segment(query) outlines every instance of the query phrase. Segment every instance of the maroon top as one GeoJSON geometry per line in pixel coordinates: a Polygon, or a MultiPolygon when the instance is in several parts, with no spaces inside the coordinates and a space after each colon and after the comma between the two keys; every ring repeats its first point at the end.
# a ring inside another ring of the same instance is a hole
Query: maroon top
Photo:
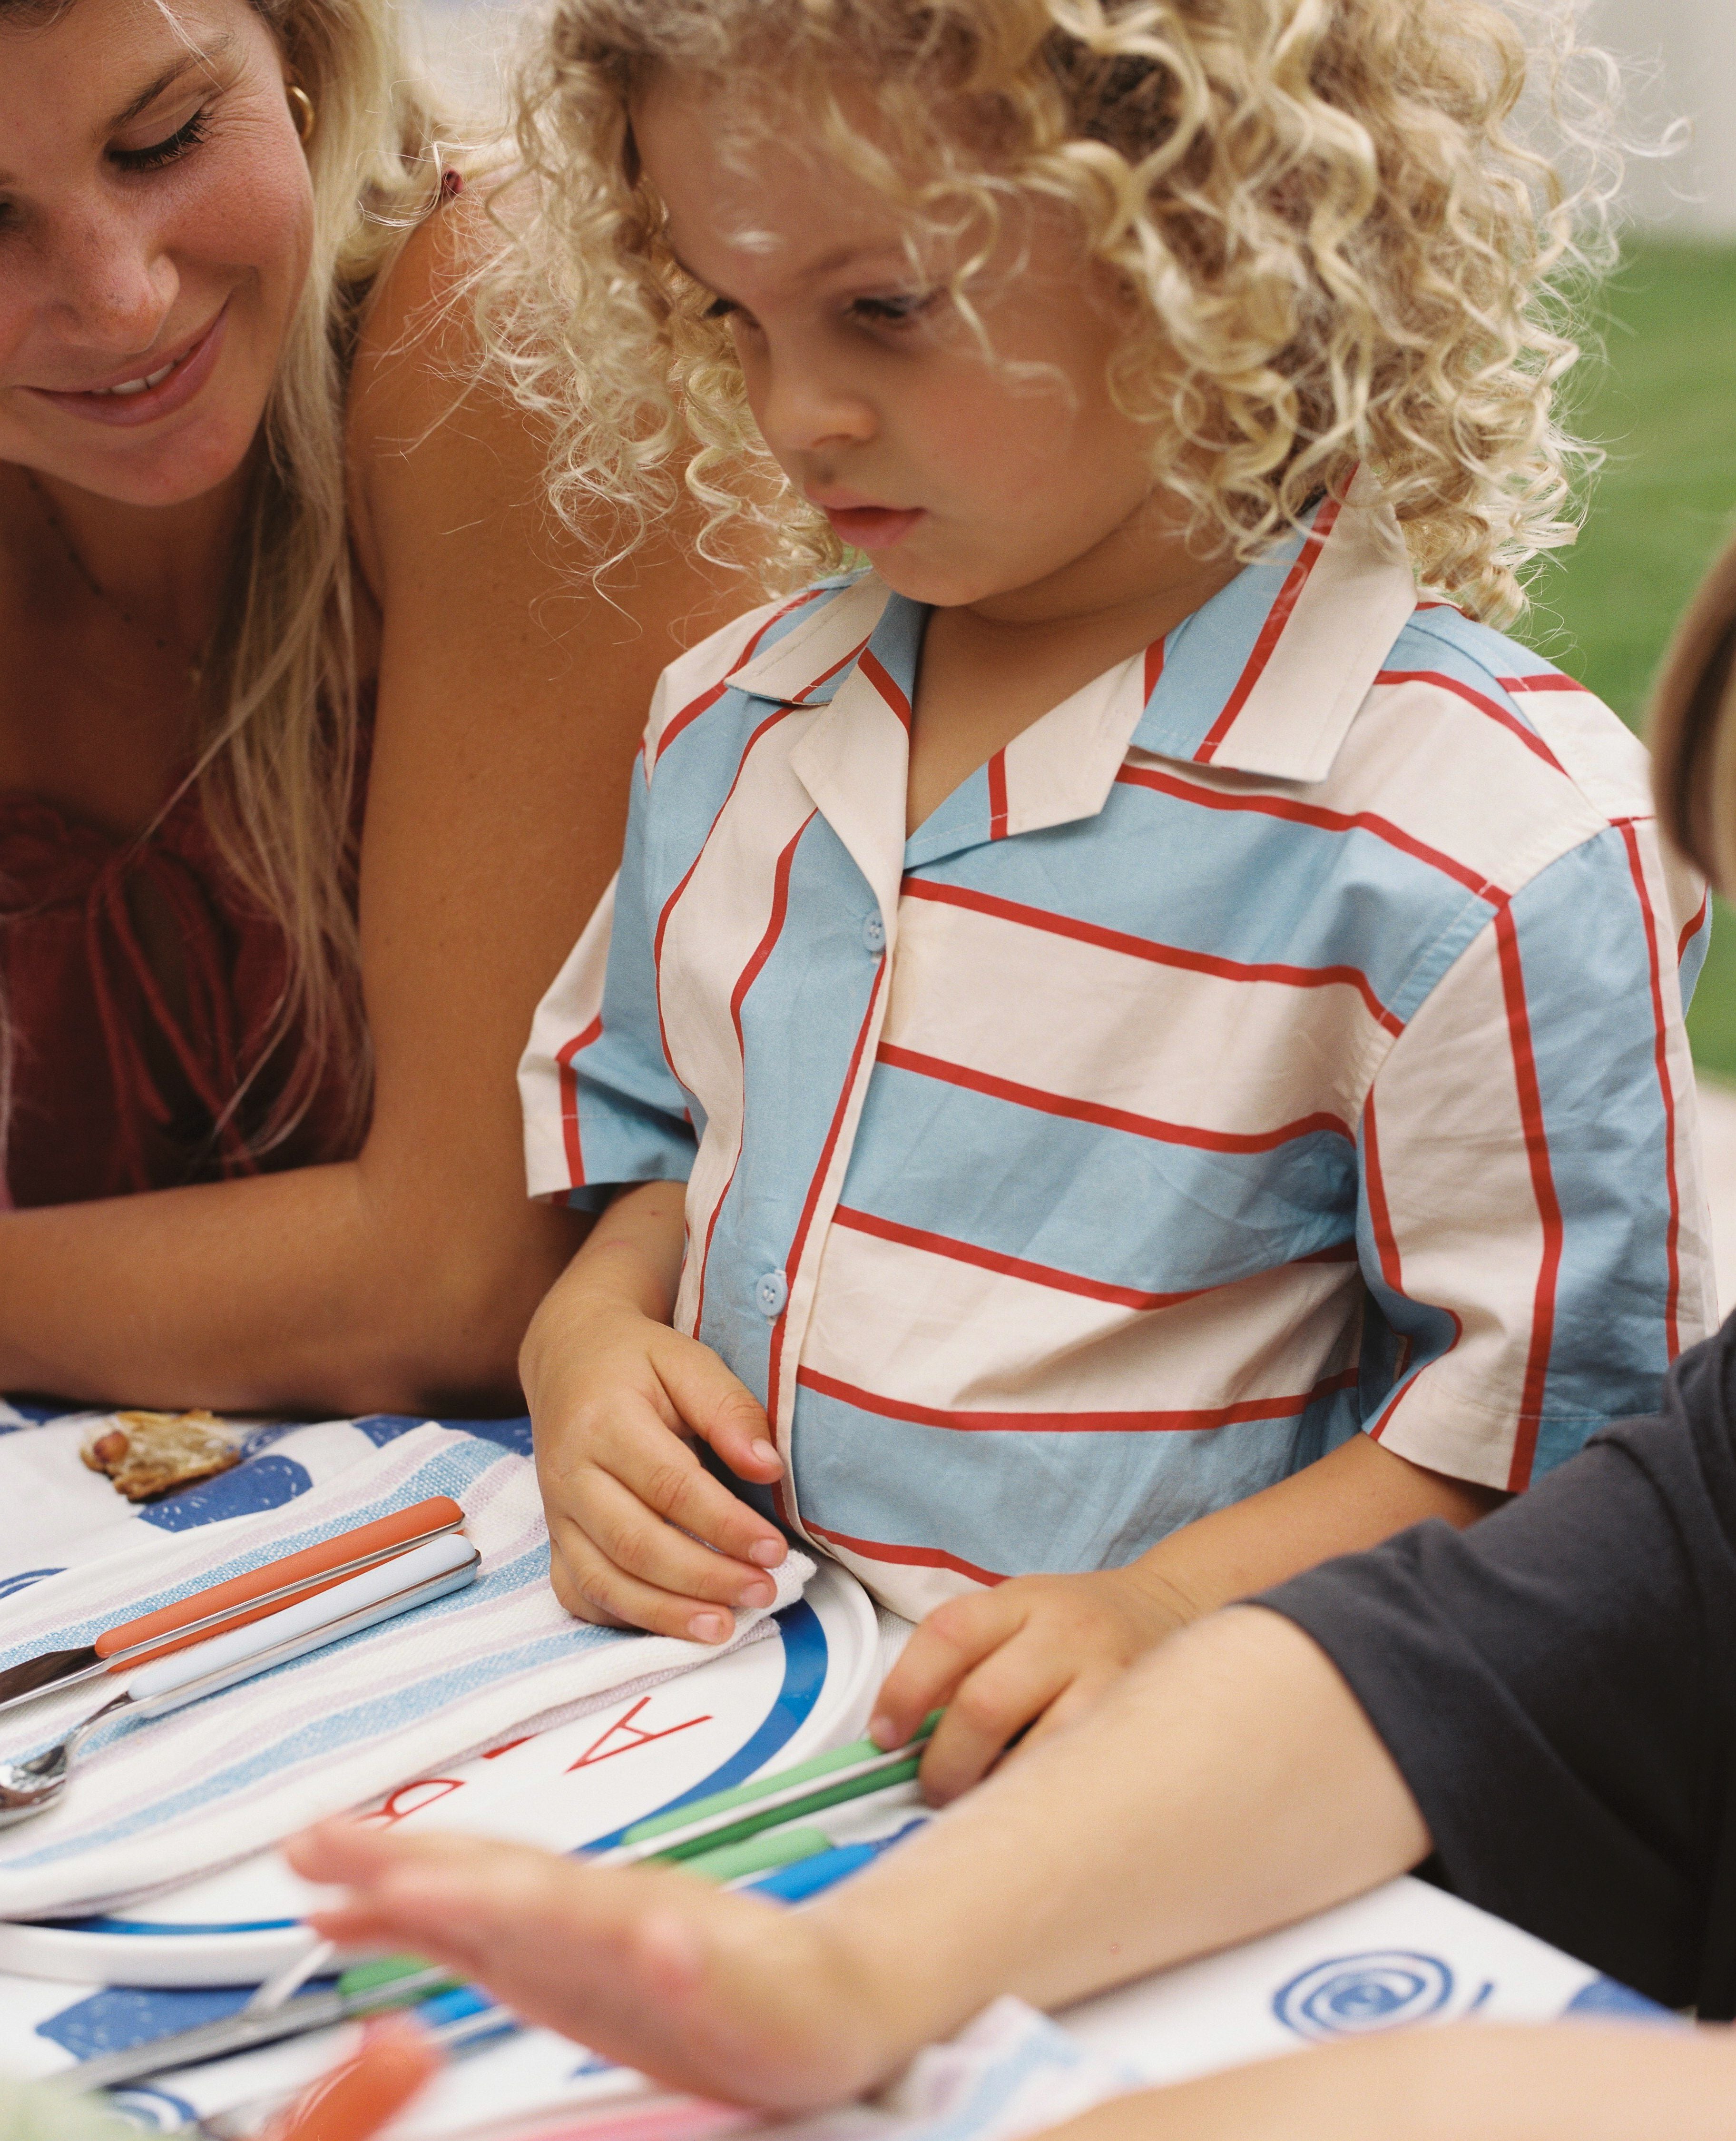
{"type": "Polygon", "coordinates": [[[117,840],[29,793],[0,793],[0,972],[12,1038],[12,1110],[3,1185],[18,1207],[66,1203],[282,1169],[341,1156],[347,1079],[328,1073],[294,1134],[258,1159],[247,1148],[265,1125],[288,1066],[283,1048],[254,1080],[240,1109],[226,1121],[224,1113],[269,1034],[286,975],[287,948],[278,926],[253,906],[217,853],[194,793],[181,795],[145,841],[117,840]],[[170,933],[180,974],[170,990],[140,936],[151,924],[170,933]]]}

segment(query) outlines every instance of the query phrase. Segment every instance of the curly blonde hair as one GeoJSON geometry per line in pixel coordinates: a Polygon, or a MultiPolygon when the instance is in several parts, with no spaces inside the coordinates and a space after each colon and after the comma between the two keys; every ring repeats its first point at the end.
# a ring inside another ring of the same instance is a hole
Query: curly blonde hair
{"type": "Polygon", "coordinates": [[[632,107],[661,72],[725,91],[735,111],[796,123],[932,229],[991,231],[1020,197],[1070,208],[1087,249],[1131,294],[1136,318],[1109,384],[1127,411],[1150,421],[1153,477],[1188,501],[1196,541],[1252,559],[1365,465],[1400,520],[1421,583],[1497,622],[1523,608],[1521,568],[1575,535],[1576,470],[1595,456],[1566,436],[1556,413],[1556,384],[1579,353],[1572,332],[1576,285],[1608,258],[1615,160],[1601,143],[1598,102],[1612,76],[1599,54],[1569,116],[1563,90],[1580,58],[1566,7],[1533,9],[1529,28],[1480,0],[555,0],[547,36],[520,86],[522,160],[543,182],[542,211],[487,300],[494,339],[524,401],[555,426],[551,492],[569,526],[612,505],[622,552],[689,487],[706,505],[712,554],[730,527],[770,526],[791,579],[837,569],[845,558],[829,526],[777,477],[750,420],[732,342],[669,253],[661,205],[637,164],[632,107]],[[1522,101],[1542,102],[1555,143],[1590,154],[1585,177],[1571,189],[1527,136],[1522,101]],[[848,114],[866,88],[884,132],[866,143],[848,114]]]}

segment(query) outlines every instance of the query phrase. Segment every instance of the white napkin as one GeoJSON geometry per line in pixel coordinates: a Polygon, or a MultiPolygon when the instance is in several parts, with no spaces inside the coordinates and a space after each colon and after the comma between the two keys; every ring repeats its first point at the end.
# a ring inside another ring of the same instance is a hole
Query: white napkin
{"type": "MultiPolygon", "coordinates": [[[[105,1726],[81,1745],[65,1796],[50,1810],[0,1833],[0,1919],[93,1913],[203,1874],[271,1845],[314,1819],[363,1804],[403,1781],[524,1730],[543,1730],[713,1658],[716,1647],[573,1622],[559,1607],[547,1582],[548,1543],[533,1464],[496,1444],[429,1424],[391,1440],[277,1509],[181,1533],[165,1532],[31,1584],[4,1602],[0,1668],[39,1651],[90,1643],[106,1627],[435,1494],[459,1500],[483,1563],[475,1582],[461,1591],[164,1716],[105,1726]]],[[[25,1758],[52,1744],[118,1690],[100,1680],[0,1715],[0,1759],[25,1758]]],[[[777,1571],[774,1604],[738,1617],[735,1646],[770,1634],[770,1616],[799,1597],[814,1564],[794,1551],[777,1571]]]]}

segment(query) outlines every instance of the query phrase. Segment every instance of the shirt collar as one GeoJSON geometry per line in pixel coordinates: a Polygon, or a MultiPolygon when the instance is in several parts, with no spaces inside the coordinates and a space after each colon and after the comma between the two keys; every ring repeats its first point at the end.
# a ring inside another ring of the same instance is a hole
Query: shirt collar
{"type": "MultiPolygon", "coordinates": [[[[1144,657],[1144,706],[1131,731],[1094,711],[1091,726],[1117,766],[1129,743],[1154,756],[1281,780],[1311,784],[1327,776],[1345,732],[1416,603],[1415,584],[1401,533],[1389,507],[1370,502],[1377,486],[1360,473],[1344,502],[1323,500],[1302,529],[1239,574],[1144,657]]],[[[902,645],[920,613],[869,573],[846,584],[730,679],[734,687],[784,705],[824,706],[834,697],[883,623],[902,645]]],[[[1073,761],[1066,785],[1104,798],[1114,777],[1114,765],[1087,769],[1073,761]]],[[[1077,746],[1073,722],[1045,723],[1048,740],[1077,746]]],[[[1132,672],[1124,664],[1099,683],[1132,672]]]]}
{"type": "Polygon", "coordinates": [[[1325,499],[1313,510],[1304,529],[1244,570],[1169,634],[1148,664],[1156,672],[1132,742],[1153,755],[1281,780],[1311,784],[1326,777],[1350,723],[1417,602],[1414,581],[1402,535],[1389,507],[1368,502],[1376,486],[1360,472],[1344,503],[1325,499]]]}

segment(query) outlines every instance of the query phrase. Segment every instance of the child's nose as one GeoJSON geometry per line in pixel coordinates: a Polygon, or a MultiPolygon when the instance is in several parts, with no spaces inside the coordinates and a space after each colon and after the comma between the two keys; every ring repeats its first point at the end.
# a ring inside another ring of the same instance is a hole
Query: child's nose
{"type": "Polygon", "coordinates": [[[755,413],[761,431],[774,454],[810,454],[834,445],[864,443],[876,434],[879,422],[873,404],[861,393],[852,391],[848,382],[803,364],[769,366],[755,413]]]}

